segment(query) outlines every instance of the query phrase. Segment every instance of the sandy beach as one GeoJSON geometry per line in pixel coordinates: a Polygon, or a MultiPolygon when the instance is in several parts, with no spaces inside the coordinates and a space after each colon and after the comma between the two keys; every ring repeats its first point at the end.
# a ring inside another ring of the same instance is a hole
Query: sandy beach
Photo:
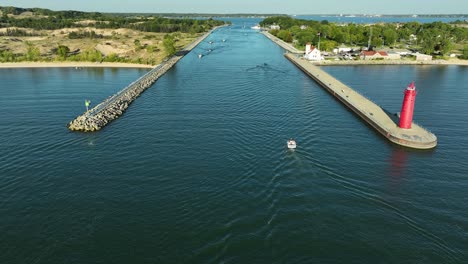
{"type": "Polygon", "coordinates": [[[79,67],[77,68],[92,67],[97,67],[104,68],[102,67],[111,68],[153,68],[156,66],[144,64],[123,63],[101,62],[103,63],[87,62],[18,62],[16,63],[0,63],[0,68],[61,68],[59,67],[66,68],[74,68],[79,67]]]}

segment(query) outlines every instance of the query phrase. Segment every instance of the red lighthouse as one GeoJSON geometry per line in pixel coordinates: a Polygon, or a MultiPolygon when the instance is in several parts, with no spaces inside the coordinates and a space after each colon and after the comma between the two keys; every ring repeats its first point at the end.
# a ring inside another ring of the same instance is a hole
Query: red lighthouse
{"type": "Polygon", "coordinates": [[[400,115],[400,121],[399,126],[400,128],[409,129],[411,128],[412,121],[413,117],[414,105],[417,92],[413,81],[406,89],[404,93],[404,98],[400,115]]]}

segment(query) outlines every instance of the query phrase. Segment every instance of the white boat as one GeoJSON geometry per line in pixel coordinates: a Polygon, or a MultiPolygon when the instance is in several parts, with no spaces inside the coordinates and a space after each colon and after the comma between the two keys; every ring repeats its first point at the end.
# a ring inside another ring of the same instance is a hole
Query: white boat
{"type": "Polygon", "coordinates": [[[204,55],[200,54],[198,56],[199,58],[203,58],[201,57],[204,55]]]}
{"type": "Polygon", "coordinates": [[[260,25],[257,24],[257,25],[251,27],[251,29],[258,30],[262,29],[261,28],[260,25]]]}
{"type": "Polygon", "coordinates": [[[297,145],[296,146],[296,141],[292,139],[291,139],[287,141],[287,145],[289,149],[295,149],[297,145]]]}

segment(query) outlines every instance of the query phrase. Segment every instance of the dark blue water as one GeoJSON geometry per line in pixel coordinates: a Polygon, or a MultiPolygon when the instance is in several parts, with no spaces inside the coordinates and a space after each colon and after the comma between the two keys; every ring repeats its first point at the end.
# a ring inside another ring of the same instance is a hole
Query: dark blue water
{"type": "Polygon", "coordinates": [[[123,116],[98,133],[74,133],[67,130],[66,124],[84,110],[84,99],[90,99],[94,105],[145,72],[141,70],[82,69],[0,69],[0,235],[0,263],[312,263],[464,263],[468,258],[468,219],[466,191],[468,187],[468,147],[467,130],[468,68],[453,66],[414,66],[329,67],[325,69],[392,112],[398,111],[406,85],[414,79],[418,88],[415,120],[439,136],[439,145],[432,151],[416,151],[400,148],[387,142],[284,58],[281,49],[263,36],[238,23],[214,33],[134,102],[123,116]],[[286,140],[291,137],[297,138],[298,148],[295,152],[286,150],[286,140]]]}

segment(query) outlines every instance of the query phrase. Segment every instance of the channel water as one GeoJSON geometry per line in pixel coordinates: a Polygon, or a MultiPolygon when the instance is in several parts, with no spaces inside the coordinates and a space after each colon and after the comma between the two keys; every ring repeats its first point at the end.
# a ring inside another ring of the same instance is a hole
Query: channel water
{"type": "Polygon", "coordinates": [[[414,151],[393,145],[373,130],[282,56],[284,51],[262,35],[250,29],[250,19],[219,30],[212,34],[132,104],[124,115],[97,133],[77,133],[68,131],[65,124],[84,111],[84,99],[96,104],[143,74],[145,69],[0,69],[0,263],[345,263],[462,263],[468,259],[468,216],[466,195],[468,187],[468,118],[468,68],[459,66],[353,66],[325,67],[328,72],[373,100],[391,113],[400,111],[404,87],[414,80],[419,91],[416,101],[415,120],[438,136],[439,145],[432,151],[414,151]],[[288,138],[295,138],[298,146],[294,152],[285,148],[288,138]]]}

